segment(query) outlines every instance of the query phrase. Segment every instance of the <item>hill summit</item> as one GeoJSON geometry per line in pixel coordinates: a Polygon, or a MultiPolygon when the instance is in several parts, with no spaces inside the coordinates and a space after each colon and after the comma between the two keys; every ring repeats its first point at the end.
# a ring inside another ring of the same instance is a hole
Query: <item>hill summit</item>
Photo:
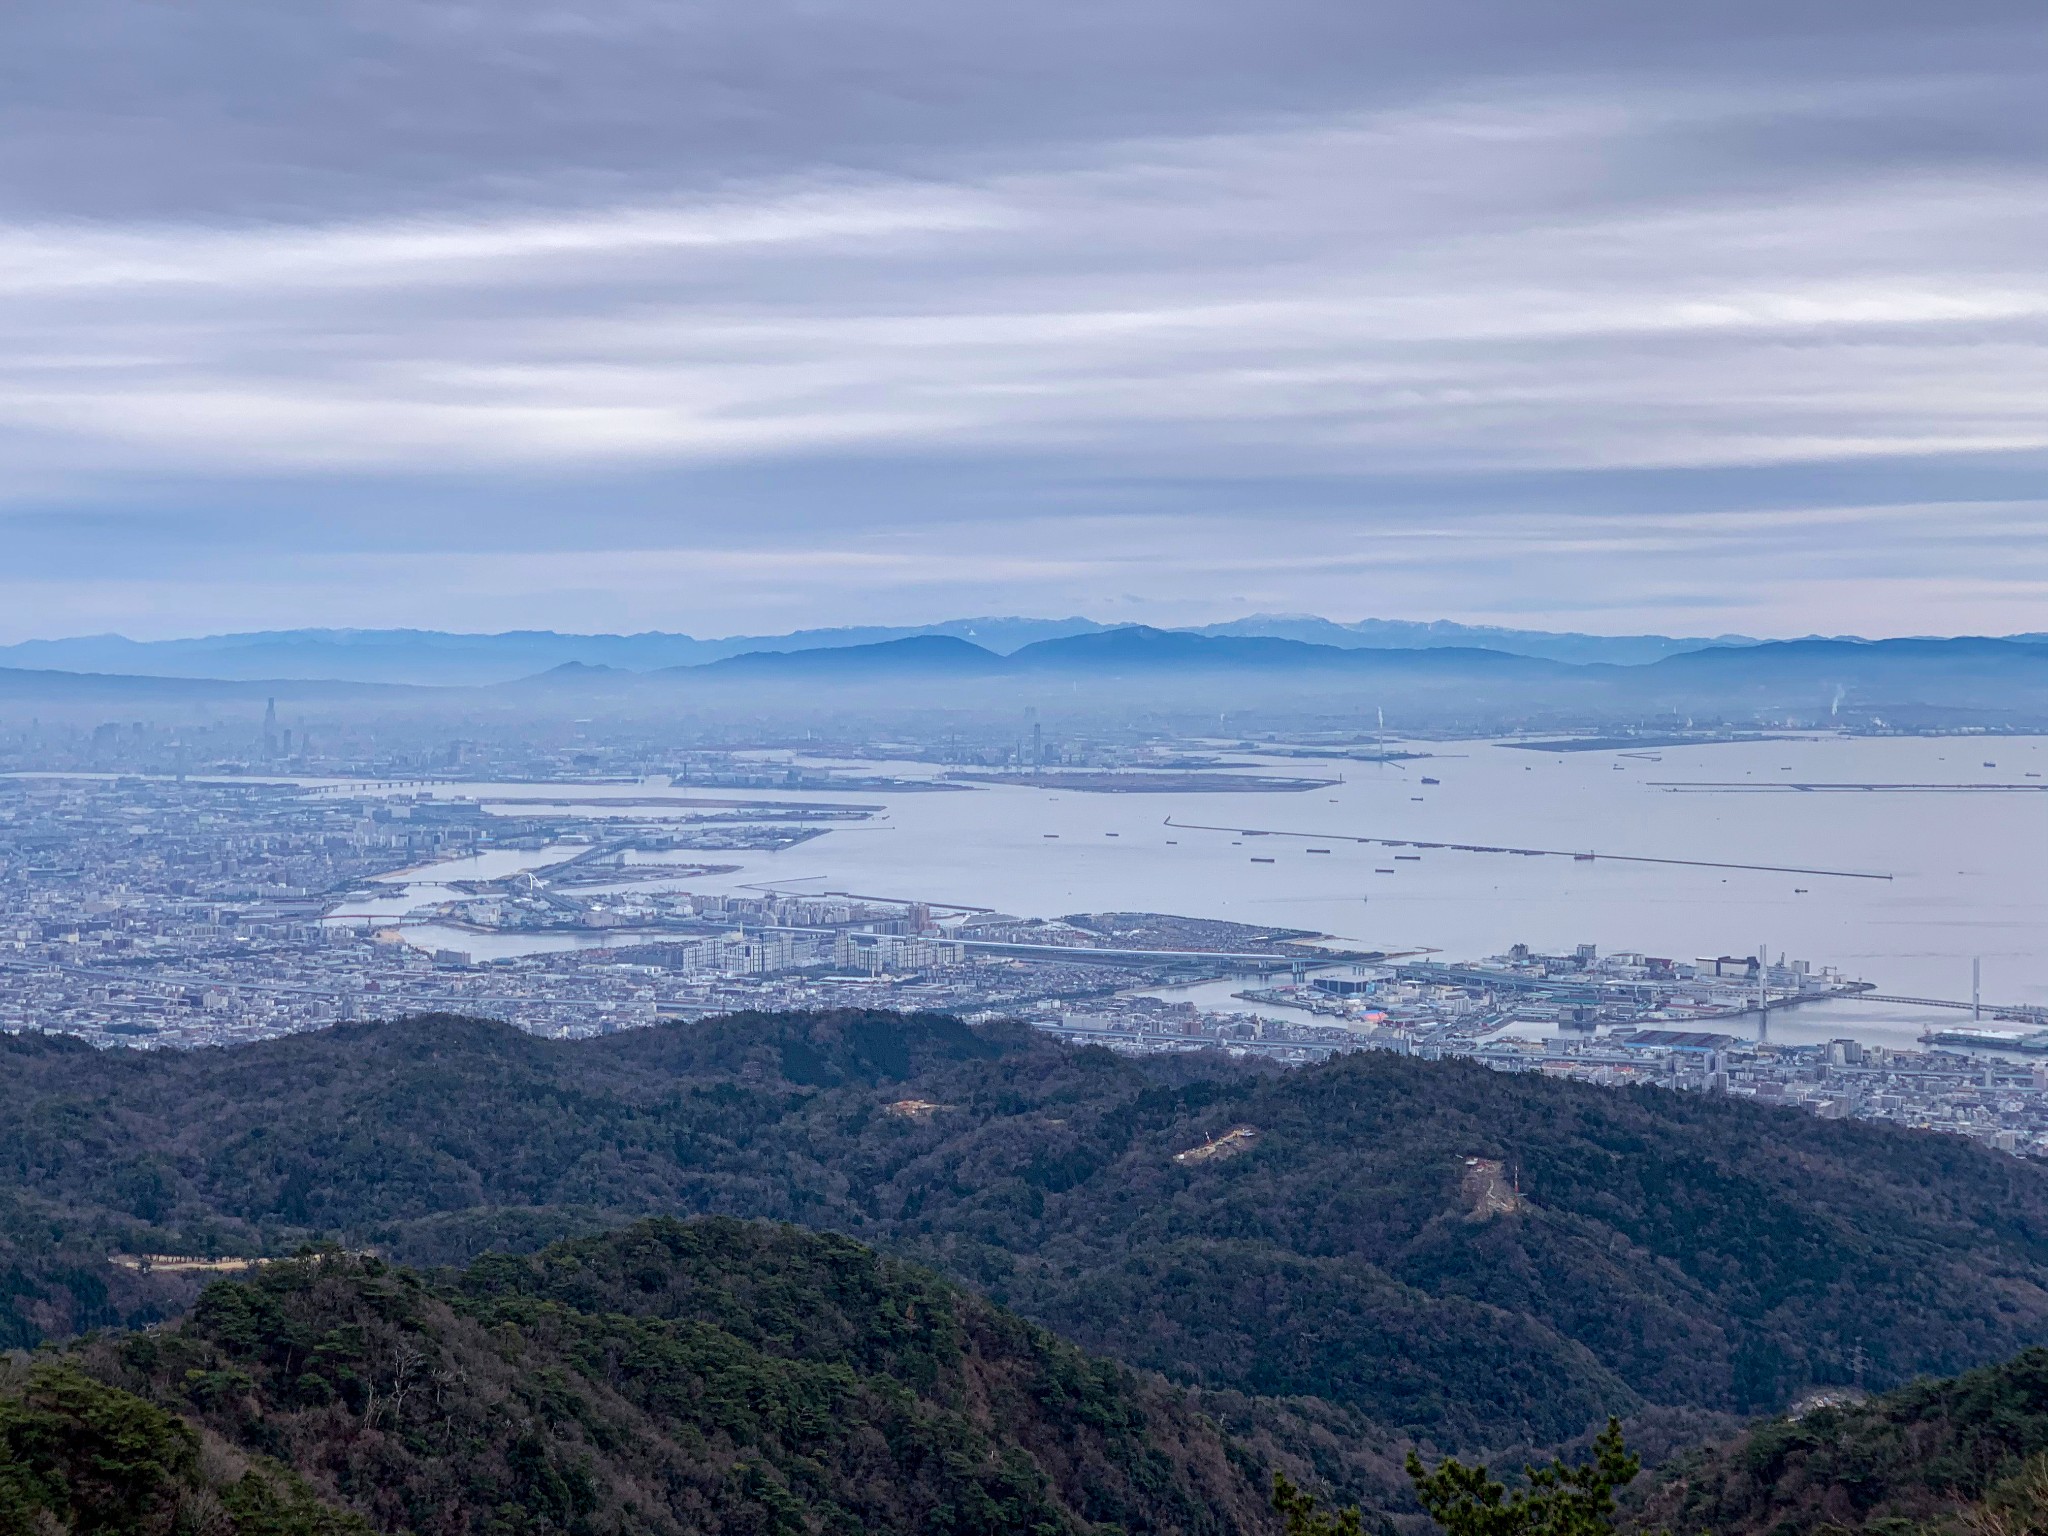
{"type": "MultiPolygon", "coordinates": [[[[69,1353],[63,1379],[79,1408],[71,1433],[114,1409],[151,1433],[152,1467],[134,1468],[126,1496],[136,1523],[78,1527],[141,1531],[148,1516],[195,1502],[189,1465],[264,1458],[259,1485],[297,1523],[237,1518],[235,1532],[580,1533],[901,1533],[905,1536],[1078,1536],[1107,1529],[1164,1536],[1228,1536],[1271,1529],[1272,1519],[1242,1457],[1166,1388],[1084,1353],[928,1272],[839,1237],[728,1219],[650,1221],[527,1256],[489,1255],[459,1274],[429,1276],[337,1250],[309,1253],[209,1287],[184,1323],[155,1332],[91,1341],[69,1353]]],[[[215,1474],[230,1500],[254,1508],[255,1490],[215,1474]]],[[[91,1471],[80,1467],[57,1496],[77,1498],[91,1471]]],[[[50,1396],[48,1372],[27,1399],[50,1396]]]]}

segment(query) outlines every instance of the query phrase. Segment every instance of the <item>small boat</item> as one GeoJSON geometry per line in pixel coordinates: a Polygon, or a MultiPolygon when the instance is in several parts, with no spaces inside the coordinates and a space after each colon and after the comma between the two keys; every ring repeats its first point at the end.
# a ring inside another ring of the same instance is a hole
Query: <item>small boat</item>
{"type": "Polygon", "coordinates": [[[1595,854],[1588,852],[1582,852],[1573,855],[1575,861],[1582,862],[1593,862],[1596,858],[1595,854]]]}
{"type": "Polygon", "coordinates": [[[1401,861],[1420,862],[1422,856],[1418,855],[1395,855],[1396,861],[1401,861]]]}
{"type": "Polygon", "coordinates": [[[1332,851],[1327,848],[1316,848],[1312,847],[1305,850],[1308,854],[1328,854],[1332,851]]]}
{"type": "Polygon", "coordinates": [[[1047,839],[1058,839],[1059,834],[1048,833],[1042,835],[1047,839]]]}
{"type": "Polygon", "coordinates": [[[1272,864],[1276,862],[1275,858],[1269,857],[1263,857],[1253,856],[1250,861],[1255,863],[1272,864]]]}
{"type": "Polygon", "coordinates": [[[1420,781],[1423,786],[1431,786],[1440,785],[1441,781],[1437,778],[1424,776],[1420,781]]]}
{"type": "Polygon", "coordinates": [[[1423,803],[1423,797],[1418,796],[1416,797],[1410,797],[1412,802],[1417,803],[1423,803]]]}
{"type": "Polygon", "coordinates": [[[1111,838],[1116,838],[1120,836],[1120,834],[1116,832],[1106,832],[1104,836],[1111,838]]]}
{"type": "Polygon", "coordinates": [[[1394,868],[1376,868],[1375,873],[1390,875],[1397,872],[1394,868]]]}

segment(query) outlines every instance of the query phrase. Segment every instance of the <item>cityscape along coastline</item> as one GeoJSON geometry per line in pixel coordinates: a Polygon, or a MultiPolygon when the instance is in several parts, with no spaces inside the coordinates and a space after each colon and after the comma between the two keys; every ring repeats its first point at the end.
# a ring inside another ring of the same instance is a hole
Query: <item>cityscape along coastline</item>
{"type": "Polygon", "coordinates": [[[496,1017],[538,1034],[574,1037],[741,1009],[862,1005],[1021,1018],[1070,1039],[1135,1053],[1213,1049],[1298,1063],[1357,1048],[1470,1058],[1496,1069],[1732,1093],[1809,1109],[1959,1132],[2010,1151],[2048,1151],[2048,1066],[2005,1063],[1971,1048],[2034,1049],[2039,1030],[1977,1022],[1930,1034],[1919,1051],[1847,1040],[1773,1044],[1768,1019],[1783,1009],[1872,994],[1871,984],[1782,953],[1665,958],[1582,946],[1561,955],[1515,950],[1482,960],[1366,950],[1310,931],[1157,913],[1081,913],[1050,917],[846,893],[717,889],[735,857],[870,823],[874,806],[688,793],[567,807],[545,784],[490,808],[429,789],[106,777],[13,777],[0,790],[0,1028],[67,1031],[104,1045],[203,1046],[262,1038],[352,1020],[446,1011],[496,1017]]]}

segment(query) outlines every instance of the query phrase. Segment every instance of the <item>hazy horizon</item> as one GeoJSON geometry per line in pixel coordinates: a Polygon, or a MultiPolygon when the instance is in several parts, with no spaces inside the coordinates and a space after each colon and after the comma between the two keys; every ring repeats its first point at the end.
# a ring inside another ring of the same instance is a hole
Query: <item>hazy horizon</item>
{"type": "MultiPolygon", "coordinates": [[[[462,639],[492,639],[527,634],[580,638],[678,637],[707,641],[786,638],[798,634],[880,630],[930,630],[989,622],[1060,624],[1069,622],[1112,627],[1145,625],[1141,620],[1102,620],[1087,614],[1016,613],[950,614],[933,617],[905,617],[898,620],[812,626],[773,631],[698,632],[685,629],[562,629],[539,625],[512,625],[488,629],[456,629],[424,624],[387,625],[313,624],[267,627],[225,627],[155,632],[141,629],[18,633],[0,629],[0,649],[21,645],[90,640],[116,640],[145,645],[311,634],[354,636],[413,634],[462,639]]],[[[1237,613],[1192,623],[1150,625],[1160,629],[1193,630],[1260,621],[1324,623],[1347,628],[1377,624],[1421,628],[1447,624],[1462,629],[1493,629],[1534,634],[1581,634],[1595,638],[1662,638],[1718,641],[1822,638],[1817,634],[1753,635],[1730,632],[1678,634],[1588,626],[1565,631],[1510,624],[1495,625],[1442,618],[1390,618],[1376,613],[1347,618],[1308,612],[1272,613],[1237,613]]],[[[1881,638],[1874,636],[1830,635],[1824,638],[1881,638]]]]}
{"type": "Polygon", "coordinates": [[[1312,612],[1236,613],[1180,625],[1132,619],[1100,619],[1091,615],[1014,612],[902,618],[898,620],[809,626],[773,631],[697,631],[663,628],[562,629],[539,625],[515,625],[486,629],[445,628],[427,624],[379,625],[328,623],[266,627],[225,627],[156,632],[141,629],[22,633],[0,630],[0,649],[104,640],[151,646],[310,636],[345,638],[415,636],[431,639],[494,640],[528,636],[594,640],[664,638],[713,643],[851,634],[944,631],[976,624],[1083,625],[1100,628],[1143,627],[1178,632],[1200,632],[1232,625],[1324,624],[1360,632],[1380,624],[1397,631],[1488,632],[1545,637],[1614,640],[1650,639],[1712,643],[1770,643],[1803,640],[1873,641],[1887,639],[2036,639],[2043,631],[1936,631],[1907,629],[1866,633],[1808,631],[1776,633],[1626,629],[1587,624],[1564,628],[1444,618],[1391,618],[1374,612],[1347,618],[1312,612]]]}

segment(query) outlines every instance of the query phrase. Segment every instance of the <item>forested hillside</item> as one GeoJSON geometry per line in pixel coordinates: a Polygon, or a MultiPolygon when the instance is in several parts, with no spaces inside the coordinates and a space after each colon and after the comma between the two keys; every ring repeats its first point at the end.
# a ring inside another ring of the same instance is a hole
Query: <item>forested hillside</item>
{"type": "Polygon", "coordinates": [[[169,1329],[91,1341],[71,1352],[66,1366],[119,1389],[165,1445],[211,1444],[286,1465],[278,1482],[382,1531],[448,1536],[474,1532],[675,1533],[701,1531],[894,1536],[1241,1535],[1275,1526],[1249,1462],[1167,1388],[1094,1358],[952,1284],[845,1239],[759,1223],[656,1220],[525,1256],[485,1256],[460,1275],[427,1276],[338,1250],[280,1262],[207,1289],[188,1320],[169,1329]]]}
{"type": "Polygon", "coordinates": [[[177,1414],[94,1379],[69,1362],[45,1360],[28,1367],[12,1361],[0,1376],[0,1532],[8,1536],[62,1536],[66,1533],[172,1533],[189,1536],[370,1536],[371,1528],[360,1518],[319,1499],[301,1477],[267,1457],[235,1448],[177,1414]]]}
{"type": "Polygon", "coordinates": [[[1246,1433],[1276,1435],[1341,1479],[1364,1458],[1387,1472],[1395,1439],[1484,1454],[1573,1440],[1614,1412],[1682,1433],[1713,1415],[1776,1409],[1812,1386],[1861,1378],[1878,1387],[2000,1359],[2048,1335],[2048,1172],[1961,1141],[1698,1096],[1611,1090],[1371,1053],[1285,1074],[1212,1057],[1139,1061],[1060,1045],[1018,1028],[970,1029],[948,1018],[849,1014],[732,1017],[565,1044],[466,1019],[353,1026],[231,1051],[99,1054],[53,1038],[0,1041],[0,1219],[9,1341],[160,1314],[190,1301],[192,1281],[108,1266],[107,1253],[281,1252],[322,1234],[416,1262],[452,1262],[652,1213],[757,1215],[850,1234],[926,1261],[1090,1348],[1203,1389],[1203,1404],[1246,1433]]]}
{"type": "Polygon", "coordinates": [[[1950,1379],[1921,1381],[1868,1401],[1821,1407],[1798,1417],[1764,1421],[1732,1444],[1685,1457],[1664,1472],[1642,1512],[1643,1523],[1725,1536],[1934,1529],[2021,1533],[2048,1529],[2048,1349],[2033,1348],[2012,1359],[1950,1379]]]}

